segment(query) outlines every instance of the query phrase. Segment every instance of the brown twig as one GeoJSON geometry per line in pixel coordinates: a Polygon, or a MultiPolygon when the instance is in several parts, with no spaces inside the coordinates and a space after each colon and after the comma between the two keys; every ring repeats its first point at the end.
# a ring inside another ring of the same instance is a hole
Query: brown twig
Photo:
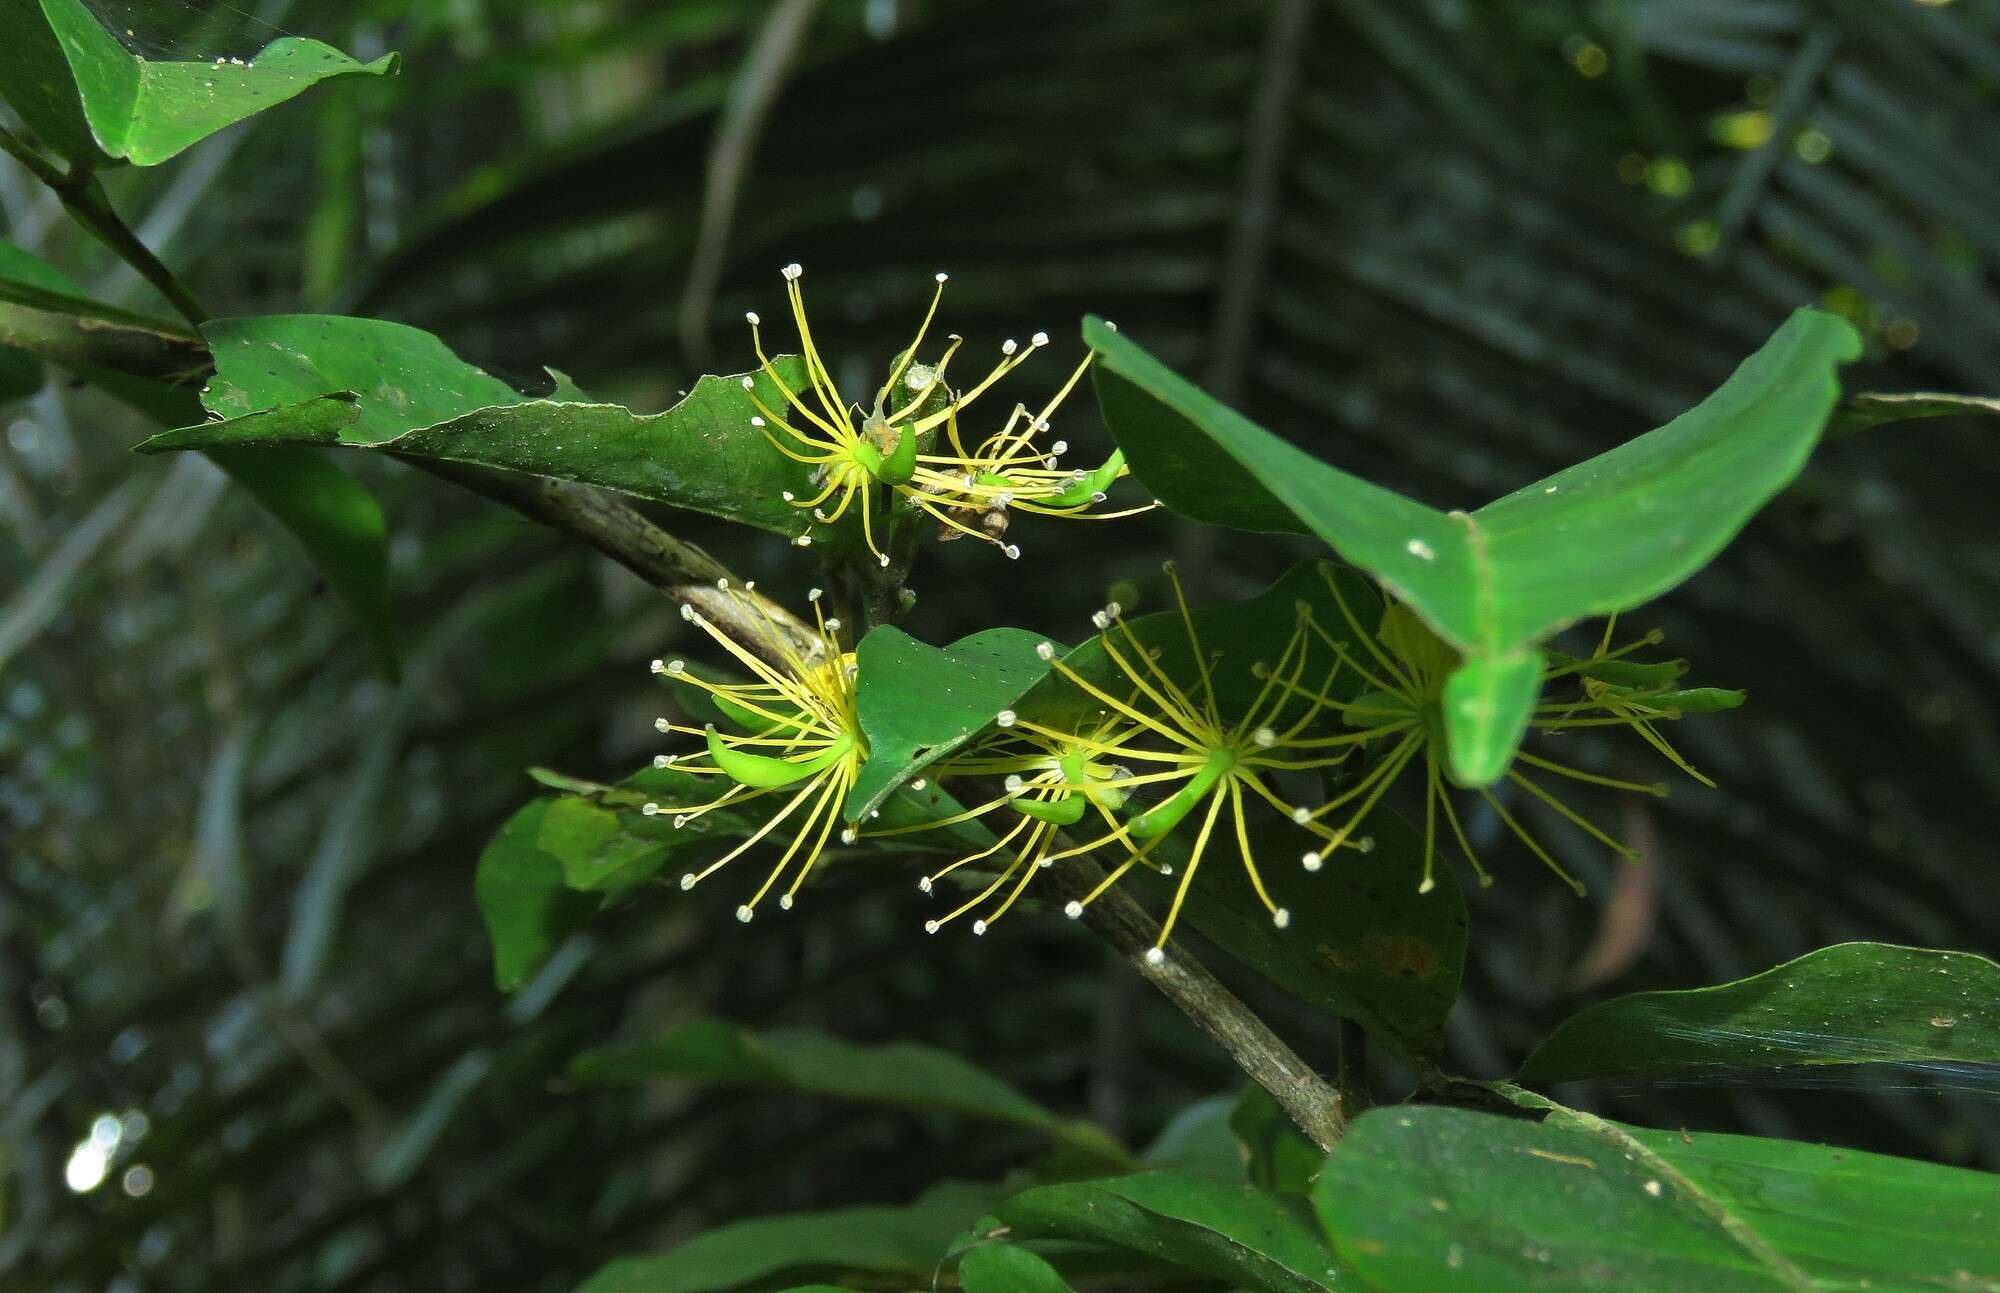
{"type": "MultiPolygon", "coordinates": [[[[1083,922],[1127,957],[1134,968],[1228,1053],[1234,1063],[1273,1097],[1304,1134],[1323,1150],[1330,1150],[1344,1135],[1350,1117],[1341,1093],[1317,1074],[1262,1020],[1197,961],[1185,955],[1170,955],[1156,963],[1145,956],[1158,937],[1159,927],[1133,899],[1114,887],[1084,907],[1083,922]]],[[[1053,869],[1047,879],[1056,900],[1084,899],[1104,876],[1102,870],[1085,858],[1053,869]]]]}

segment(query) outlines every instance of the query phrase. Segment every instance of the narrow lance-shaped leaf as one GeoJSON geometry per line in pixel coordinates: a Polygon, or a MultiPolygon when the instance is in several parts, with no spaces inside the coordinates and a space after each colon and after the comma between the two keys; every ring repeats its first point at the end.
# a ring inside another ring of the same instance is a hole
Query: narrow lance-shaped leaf
{"type": "Polygon", "coordinates": [[[1865,1063],[2000,1065],[2000,965],[1976,954],[1852,942],[1823,948],[1744,980],[1702,989],[1633,994],[1589,1007],[1564,1022],[1525,1062],[1515,1080],[1536,1085],[1587,1078],[1640,1077],[1865,1063]]]}
{"type": "Polygon", "coordinates": [[[691,1021],[660,1038],[598,1049],[582,1055],[571,1065],[571,1075],[581,1083],[618,1084],[674,1079],[781,1090],[901,1108],[943,1111],[1027,1128],[1049,1136],[1101,1166],[1129,1167],[1132,1158],[1096,1126],[1061,1118],[987,1072],[949,1052],[908,1042],[865,1047],[812,1029],[777,1029],[753,1033],[721,1019],[691,1021]]]}
{"type": "Polygon", "coordinates": [[[1528,718],[1538,642],[1570,622],[1630,609],[1667,591],[1707,564],[1765,502],[1798,475],[1838,398],[1837,367],[1859,356],[1860,340],[1844,320],[1801,309],[1705,401],[1666,426],[1472,511],[1440,511],[1341,471],[1252,423],[1176,374],[1099,319],[1087,320],[1084,337],[1100,357],[1095,380],[1104,416],[1138,476],[1168,506],[1190,518],[1247,529],[1317,534],[1349,561],[1377,578],[1465,657],[1461,672],[1448,685],[1444,715],[1454,777],[1465,786],[1487,786],[1508,767],[1528,718]]]}

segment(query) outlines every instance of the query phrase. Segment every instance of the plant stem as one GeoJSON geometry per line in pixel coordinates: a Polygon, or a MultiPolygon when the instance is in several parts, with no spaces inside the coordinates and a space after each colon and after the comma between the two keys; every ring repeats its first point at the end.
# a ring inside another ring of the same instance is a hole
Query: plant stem
{"type": "MultiPolygon", "coordinates": [[[[1171,955],[1155,965],[1144,955],[1155,943],[1159,927],[1132,898],[1113,887],[1084,908],[1083,921],[1125,956],[1134,968],[1228,1053],[1235,1064],[1267,1091],[1307,1137],[1323,1150],[1331,1150],[1346,1132],[1350,1114],[1342,1093],[1315,1073],[1268,1025],[1199,963],[1186,955],[1171,955]]],[[[1057,900],[1082,899],[1102,880],[1104,872],[1090,859],[1079,859],[1051,870],[1047,880],[1057,900]]]]}
{"type": "Polygon", "coordinates": [[[821,650],[816,634],[787,610],[750,591],[722,565],[702,549],[673,536],[606,492],[584,485],[443,461],[397,455],[401,460],[483,496],[502,503],[535,520],[575,537],[626,567],[673,600],[692,607],[746,649],[783,666],[784,649],[771,638],[779,633],[790,651],[808,657],[821,650]],[[724,592],[717,584],[727,579],[733,592],[724,592]]]}
{"type": "Polygon", "coordinates": [[[4,127],[0,127],[0,149],[16,159],[22,166],[57,194],[68,214],[142,276],[194,327],[198,327],[212,316],[180,279],[133,233],[116,212],[91,168],[81,163],[73,163],[67,172],[4,127]]]}

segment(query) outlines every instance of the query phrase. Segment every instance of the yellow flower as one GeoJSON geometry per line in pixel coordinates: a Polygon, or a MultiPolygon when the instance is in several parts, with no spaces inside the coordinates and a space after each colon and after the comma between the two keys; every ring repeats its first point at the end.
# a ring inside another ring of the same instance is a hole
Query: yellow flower
{"type": "MultiPolygon", "coordinates": [[[[808,391],[791,390],[762,346],[760,316],[747,314],[761,370],[782,393],[787,413],[776,412],[755,396],[752,378],[742,380],[759,414],[751,420],[780,454],[813,467],[818,493],[804,499],[786,491],[785,500],[828,525],[841,520],[857,502],[865,545],[884,567],[890,560],[876,536],[877,485],[888,485],[905,505],[935,518],[950,536],[969,535],[1000,546],[1009,557],[1019,557],[1019,548],[1002,540],[1009,509],[1056,516],[1083,516],[1128,469],[1118,452],[1096,471],[1061,469],[1064,441],[1041,447],[1035,437],[1050,430],[1050,418],[1091,363],[1087,356],[1038,414],[1018,404],[1000,432],[967,451],[957,425],[960,414],[1050,340],[1045,332],[1035,332],[1026,348],[1009,339],[992,369],[964,392],[953,391],[944,378],[964,339],[953,335],[935,364],[916,359],[933,320],[948,276],[940,272],[930,306],[910,345],[899,354],[869,408],[844,399],[817,347],[803,306],[800,265],[785,266],[783,276],[806,367],[808,391]],[[940,427],[952,453],[935,452],[940,427]]],[[[1140,509],[1090,515],[1092,520],[1127,515],[1140,509]]],[[[803,547],[812,541],[808,533],[797,540],[803,547]]]]}
{"type": "MultiPolygon", "coordinates": [[[[801,654],[756,601],[736,593],[724,580],[718,586],[763,623],[765,645],[779,662],[776,666],[745,649],[691,607],[682,606],[683,617],[699,627],[750,673],[752,681],[733,683],[700,678],[681,659],[653,661],[653,670],[705,691],[737,731],[726,732],[712,722],[699,729],[661,718],[655,725],[661,732],[697,736],[705,742],[706,755],[657,756],[654,766],[728,781],[728,789],[704,803],[672,806],[646,802],[644,813],[671,815],[676,828],[703,814],[787,792],[785,800],[753,834],[704,869],[682,876],[681,887],[687,890],[757,845],[804,806],[789,845],[750,901],[736,908],[738,920],[750,921],[758,904],[798,858],[795,875],[778,902],[786,910],[825,849],[840,819],[840,809],[868,752],[856,712],[854,657],[838,645],[839,621],[821,614],[817,588],[811,594],[817,628],[817,648],[801,654]]],[[[852,843],[853,831],[842,831],[843,842],[852,843]]]]}
{"type": "MultiPolygon", "coordinates": [[[[1419,891],[1432,889],[1439,813],[1484,886],[1492,882],[1470,844],[1446,787],[1441,706],[1445,680],[1458,664],[1458,655],[1402,604],[1390,600],[1374,633],[1365,630],[1331,577],[1327,582],[1355,641],[1368,659],[1361,660],[1316,624],[1312,630],[1372,689],[1340,707],[1348,723],[1372,740],[1394,741],[1360,780],[1297,819],[1336,847],[1348,843],[1361,822],[1406,768],[1422,759],[1425,787],[1424,872],[1419,891]],[[1329,830],[1322,819],[1355,805],[1339,828],[1329,830]]],[[[1652,635],[1615,652],[1608,651],[1610,630],[1590,661],[1561,660],[1545,669],[1545,682],[1585,672],[1585,697],[1575,701],[1539,704],[1531,726],[1542,730],[1613,724],[1632,726],[1685,770],[1705,782],[1650,725],[1654,720],[1680,717],[1681,709],[1646,704],[1669,695],[1663,690],[1629,690],[1588,677],[1589,672],[1659,639],[1652,635]]],[[[1641,784],[1592,774],[1522,750],[1505,778],[1623,858],[1636,859],[1637,853],[1580,815],[1522,770],[1522,766],[1569,779],[1633,793],[1665,796],[1664,783],[1641,784]]],[[[1477,791],[1514,836],[1581,895],[1585,886],[1562,867],[1489,789],[1477,791]]],[[[1303,855],[1305,869],[1318,871],[1325,858],[1321,850],[1303,855]]],[[[1676,666],[1629,666],[1646,677],[1676,666]]],[[[1325,693],[1307,693],[1312,701],[1335,704],[1325,693]]]]}
{"type": "Polygon", "coordinates": [[[1142,862],[1173,873],[1150,859],[1151,851],[1190,817],[1200,821],[1171,905],[1148,960],[1159,962],[1203,858],[1219,828],[1233,833],[1247,877],[1277,927],[1288,925],[1291,914],[1272,900],[1258,871],[1250,839],[1248,806],[1260,802],[1296,822],[1310,815],[1279,798],[1263,779],[1272,772],[1317,770],[1337,765],[1376,733],[1310,734],[1338,712],[1326,693],[1342,664],[1337,656],[1312,666],[1314,631],[1305,608],[1276,665],[1251,669],[1260,686],[1242,714],[1226,720],[1217,702],[1215,682],[1222,657],[1205,652],[1174,569],[1168,566],[1196,677],[1192,689],[1171,678],[1113,605],[1096,614],[1097,646],[1125,683],[1121,697],[1069,666],[1047,642],[1038,651],[1054,671],[1101,707],[1089,727],[1073,731],[1004,711],[995,720],[1003,732],[998,751],[951,762],[948,774],[1008,772],[1007,795],[966,812],[973,817],[1005,804],[1024,817],[997,845],[953,863],[937,876],[994,854],[1026,834],[1010,865],[979,895],[944,919],[954,919],[1013,881],[1004,903],[974,927],[978,931],[1009,908],[1041,867],[1115,844],[1125,855],[1090,893],[1064,909],[1072,919],[1142,862]],[[1069,844],[1056,832],[1094,811],[1106,829],[1081,843],[1069,844]],[[1133,798],[1166,793],[1141,809],[1133,798]],[[1317,690],[1302,684],[1309,671],[1320,678],[1317,690]]]}

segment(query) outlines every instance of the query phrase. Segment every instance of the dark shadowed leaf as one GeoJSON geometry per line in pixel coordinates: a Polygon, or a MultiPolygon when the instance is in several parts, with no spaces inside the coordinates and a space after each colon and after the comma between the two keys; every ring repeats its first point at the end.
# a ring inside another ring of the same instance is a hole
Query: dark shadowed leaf
{"type": "Polygon", "coordinates": [[[1000,1204],[994,1212],[1018,1239],[1075,1239],[1127,1250],[1227,1281],[1234,1287],[1278,1293],[1303,1293],[1343,1286],[1337,1262],[1312,1225],[1302,1200],[1289,1200],[1251,1188],[1178,1173],[1153,1173],[1085,1182],[1049,1185],[1027,1190],[1000,1204]]]}
{"type": "Polygon", "coordinates": [[[572,891],[565,882],[562,859],[542,849],[539,836],[554,799],[537,799],[518,810],[487,845],[480,858],[475,877],[475,896],[493,948],[495,981],[502,990],[510,991],[522,985],[568,935],[585,925],[598,903],[594,895],[572,891]]]}
{"type": "Polygon", "coordinates": [[[693,1020],[658,1039],[602,1048],[577,1057],[570,1074],[582,1083],[625,1084],[671,1079],[782,1090],[909,1109],[944,1111],[1024,1127],[1049,1135],[1100,1165],[1128,1166],[1132,1159],[1096,1126],[1061,1118],[976,1066],[947,1051],[908,1042],[866,1047],[810,1028],[752,1032],[720,1019],[693,1020]]]}
{"type": "Polygon", "coordinates": [[[1702,989],[1639,993],[1590,1006],[1560,1025],[1526,1060],[1515,1080],[1534,1085],[1588,1078],[1665,1076],[1720,1071],[1866,1063],[1951,1063],[2000,1065],[2000,965],[1979,955],[1868,943],[1852,943],[1823,948],[1743,980],[1702,989]]]}
{"type": "Polygon", "coordinates": [[[855,1207],[810,1214],[758,1218],[710,1229],[662,1255],[620,1258],[581,1285],[578,1293],[716,1293],[780,1276],[811,1277],[856,1273],[928,1288],[954,1237],[991,1209],[992,1187],[947,1183],[933,1188],[907,1207],[855,1207]]]}

